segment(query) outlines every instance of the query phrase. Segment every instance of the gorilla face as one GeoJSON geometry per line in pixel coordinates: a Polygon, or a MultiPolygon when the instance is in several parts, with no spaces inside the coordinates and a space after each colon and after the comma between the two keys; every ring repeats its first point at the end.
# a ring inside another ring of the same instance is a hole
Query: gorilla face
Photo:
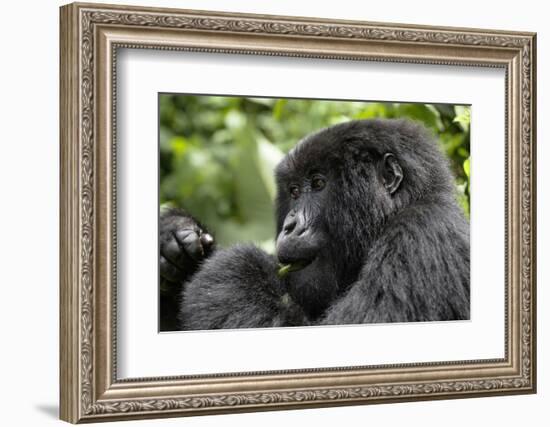
{"type": "Polygon", "coordinates": [[[283,222],[282,228],[277,239],[277,253],[280,263],[290,265],[292,271],[296,271],[309,265],[318,255],[322,248],[326,246],[328,238],[323,219],[325,213],[323,209],[328,199],[327,194],[330,190],[330,186],[325,176],[319,172],[290,181],[287,190],[290,198],[289,203],[289,210],[283,222]]]}
{"type": "Polygon", "coordinates": [[[321,314],[329,302],[335,298],[338,290],[338,279],[330,256],[334,247],[327,218],[335,189],[335,173],[319,158],[309,157],[307,163],[302,163],[299,144],[281,163],[277,169],[278,190],[277,215],[278,235],[276,241],[276,254],[283,267],[280,271],[284,273],[290,295],[303,306],[308,315],[313,318],[321,314]]]}
{"type": "Polygon", "coordinates": [[[341,291],[357,279],[369,241],[380,228],[381,218],[386,217],[403,178],[403,172],[397,158],[390,152],[377,153],[371,150],[372,146],[363,142],[363,135],[348,135],[327,134],[322,131],[300,142],[276,168],[278,186],[277,215],[278,236],[276,242],[277,257],[282,266],[280,273],[288,281],[290,294],[305,309],[309,316],[314,318],[322,313],[341,291]]]}
{"type": "Polygon", "coordinates": [[[338,290],[338,281],[335,275],[330,255],[333,247],[325,219],[327,214],[326,206],[330,204],[330,192],[334,191],[333,184],[326,175],[318,171],[314,171],[292,179],[287,187],[289,210],[285,217],[276,242],[277,257],[280,263],[284,265],[280,271],[290,273],[288,278],[289,292],[296,301],[303,306],[310,317],[314,318],[321,314],[327,306],[328,302],[334,299],[338,290]]]}

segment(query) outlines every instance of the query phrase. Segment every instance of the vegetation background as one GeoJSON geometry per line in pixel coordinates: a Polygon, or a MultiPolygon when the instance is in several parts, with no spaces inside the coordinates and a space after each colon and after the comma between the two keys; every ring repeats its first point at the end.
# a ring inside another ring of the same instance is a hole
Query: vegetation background
{"type": "Polygon", "coordinates": [[[334,124],[354,119],[381,118],[407,118],[421,122],[432,131],[449,159],[456,180],[457,198],[469,217],[470,107],[461,105],[339,101],[160,94],[159,98],[160,122],[160,208],[167,205],[182,207],[206,225],[221,246],[241,241],[253,241],[272,253],[274,247],[273,237],[275,232],[274,211],[275,183],[272,170],[282,157],[302,138],[309,133],[334,124]]]}

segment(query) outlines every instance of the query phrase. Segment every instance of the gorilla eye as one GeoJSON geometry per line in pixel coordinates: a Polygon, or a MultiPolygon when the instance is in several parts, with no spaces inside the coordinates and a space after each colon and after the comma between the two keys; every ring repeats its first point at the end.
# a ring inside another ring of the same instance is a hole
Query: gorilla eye
{"type": "Polygon", "coordinates": [[[290,186],[289,191],[292,198],[296,199],[298,198],[300,194],[300,190],[298,186],[294,185],[292,186],[290,186]]]}
{"type": "Polygon", "coordinates": [[[325,187],[326,183],[324,178],[318,176],[313,178],[311,184],[311,188],[316,191],[320,191],[321,190],[325,187]]]}

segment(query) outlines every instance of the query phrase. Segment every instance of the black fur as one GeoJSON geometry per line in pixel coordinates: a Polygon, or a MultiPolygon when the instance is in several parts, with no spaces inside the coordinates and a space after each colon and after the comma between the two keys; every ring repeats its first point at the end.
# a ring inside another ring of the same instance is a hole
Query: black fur
{"type": "Polygon", "coordinates": [[[470,319],[469,277],[469,225],[456,201],[453,181],[446,159],[423,127],[405,120],[362,120],[333,126],[305,138],[283,160],[276,169],[278,187],[277,210],[277,246],[279,259],[289,262],[308,260],[309,265],[281,279],[277,274],[277,259],[253,246],[237,246],[213,252],[183,288],[180,313],[180,329],[200,329],[448,320],[470,319]],[[314,176],[322,176],[322,185],[314,186],[314,176]],[[298,187],[293,198],[290,193],[293,187],[298,187]]]}
{"type": "Polygon", "coordinates": [[[197,220],[181,209],[168,208],[161,211],[159,224],[160,258],[159,262],[160,280],[159,304],[160,310],[160,331],[170,331],[179,329],[177,318],[180,304],[181,285],[189,280],[192,275],[198,270],[203,259],[210,255],[214,249],[213,238],[208,240],[209,233],[197,220]]]}
{"type": "Polygon", "coordinates": [[[183,329],[207,329],[259,327],[303,325],[306,321],[301,309],[288,298],[283,298],[286,291],[284,285],[276,276],[277,263],[274,257],[251,245],[237,245],[225,250],[220,250],[204,263],[201,269],[188,284],[185,290],[180,318],[183,329]]]}

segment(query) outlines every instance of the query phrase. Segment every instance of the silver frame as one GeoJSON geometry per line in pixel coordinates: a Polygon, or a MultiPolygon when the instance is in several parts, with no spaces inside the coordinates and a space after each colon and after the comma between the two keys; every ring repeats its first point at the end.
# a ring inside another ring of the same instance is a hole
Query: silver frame
{"type": "Polygon", "coordinates": [[[536,392],[535,277],[536,266],[535,75],[536,34],[531,33],[360,22],[76,3],[61,7],[61,42],[60,121],[61,149],[60,346],[61,419],[74,423],[82,422],[296,408],[527,393],[536,392]],[[349,60],[499,67],[506,70],[506,176],[506,228],[506,284],[505,355],[504,359],[263,372],[160,378],[116,379],[116,132],[116,60],[118,48],[154,49],[349,60]]]}

